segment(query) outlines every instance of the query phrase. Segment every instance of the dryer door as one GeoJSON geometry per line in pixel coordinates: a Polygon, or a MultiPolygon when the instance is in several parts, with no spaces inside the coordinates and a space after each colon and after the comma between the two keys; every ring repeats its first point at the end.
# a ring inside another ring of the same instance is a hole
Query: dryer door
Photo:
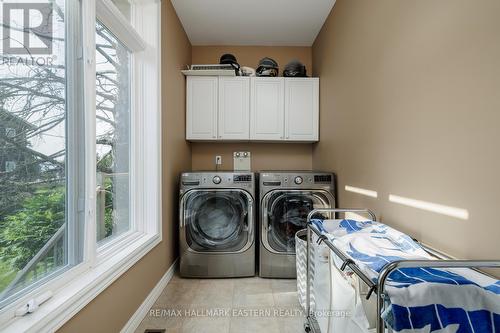
{"type": "Polygon", "coordinates": [[[253,242],[253,200],[250,194],[244,190],[232,189],[208,190],[192,190],[184,194],[181,203],[181,230],[184,234],[189,250],[197,252],[244,252],[253,242]]]}
{"type": "MultiPolygon", "coordinates": [[[[314,209],[321,208],[331,208],[335,207],[334,197],[328,192],[323,190],[275,190],[266,194],[262,201],[262,241],[264,246],[271,252],[293,254],[295,253],[295,233],[300,230],[306,228],[307,215],[314,209]]],[[[318,216],[318,218],[323,218],[323,216],[318,216]]]]}

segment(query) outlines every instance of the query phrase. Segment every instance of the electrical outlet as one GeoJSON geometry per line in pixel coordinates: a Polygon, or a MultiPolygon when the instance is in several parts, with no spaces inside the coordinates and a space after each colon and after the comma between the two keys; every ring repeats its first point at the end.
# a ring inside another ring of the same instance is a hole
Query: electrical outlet
{"type": "Polygon", "coordinates": [[[216,156],[215,157],[215,164],[218,165],[222,165],[222,156],[218,155],[216,156]]]}

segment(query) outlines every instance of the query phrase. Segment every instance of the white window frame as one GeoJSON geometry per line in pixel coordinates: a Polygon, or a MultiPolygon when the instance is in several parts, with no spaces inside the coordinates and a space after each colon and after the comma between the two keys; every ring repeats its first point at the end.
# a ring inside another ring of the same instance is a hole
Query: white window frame
{"type": "Polygon", "coordinates": [[[84,168],[85,188],[85,197],[79,200],[84,208],[85,220],[83,240],[83,261],[18,299],[0,310],[0,332],[48,331],[55,331],[60,327],[158,244],[162,241],[161,188],[161,99],[160,91],[161,55],[160,37],[161,25],[161,4],[159,0],[131,0],[131,17],[129,23],[114,4],[109,0],[81,0],[81,11],[83,38],[84,79],[83,84],[85,110],[85,164],[84,168]],[[98,248],[96,234],[96,218],[95,113],[96,98],[95,93],[95,36],[96,18],[100,20],[115,36],[133,52],[131,64],[131,171],[131,189],[134,193],[131,204],[131,230],[116,237],[98,248]],[[27,316],[16,317],[14,312],[31,301],[48,294],[52,296],[35,311],[27,316]]]}

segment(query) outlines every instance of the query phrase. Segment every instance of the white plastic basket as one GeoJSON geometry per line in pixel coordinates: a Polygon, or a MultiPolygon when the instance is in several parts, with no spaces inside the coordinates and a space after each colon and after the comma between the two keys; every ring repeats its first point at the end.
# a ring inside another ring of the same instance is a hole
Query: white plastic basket
{"type": "MultiPolygon", "coordinates": [[[[307,234],[307,229],[302,229],[296,233],[295,238],[296,264],[297,286],[297,293],[300,305],[306,311],[306,304],[307,292],[306,294],[307,282],[306,280],[307,276],[307,244],[306,240],[307,234]]],[[[310,298],[311,308],[314,308],[314,294],[313,281],[312,276],[314,276],[314,260],[311,260],[310,267],[311,281],[310,279],[311,287],[311,293],[310,298]]],[[[311,258],[314,258],[314,247],[311,247],[311,258]]]]}

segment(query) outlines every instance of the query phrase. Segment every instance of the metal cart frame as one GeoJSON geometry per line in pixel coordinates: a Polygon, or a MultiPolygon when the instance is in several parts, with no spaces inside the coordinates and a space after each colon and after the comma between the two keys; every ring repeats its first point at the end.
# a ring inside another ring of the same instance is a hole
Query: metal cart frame
{"type": "Polygon", "coordinates": [[[376,221],[376,215],[368,209],[315,209],[308,214],[307,221],[307,250],[306,307],[306,313],[307,317],[304,326],[306,332],[320,333],[320,329],[317,321],[310,307],[310,261],[312,233],[318,235],[318,244],[324,242],[329,248],[333,252],[342,260],[343,264],[340,270],[344,270],[347,266],[370,288],[366,298],[368,299],[372,294],[376,294],[377,300],[377,309],[376,333],[385,333],[386,326],[382,316],[384,309],[384,301],[387,296],[385,290],[385,286],[388,276],[395,270],[402,268],[417,268],[422,267],[445,268],[468,268],[475,269],[488,267],[491,268],[500,268],[500,260],[460,260],[452,259],[444,254],[420,243],[419,244],[424,250],[438,259],[434,260],[402,260],[389,263],[383,267],[378,276],[377,284],[370,280],[361,270],[354,261],[338,248],[310,222],[314,215],[320,213],[329,213],[335,215],[339,213],[360,213],[369,215],[372,221],[376,221]]]}

